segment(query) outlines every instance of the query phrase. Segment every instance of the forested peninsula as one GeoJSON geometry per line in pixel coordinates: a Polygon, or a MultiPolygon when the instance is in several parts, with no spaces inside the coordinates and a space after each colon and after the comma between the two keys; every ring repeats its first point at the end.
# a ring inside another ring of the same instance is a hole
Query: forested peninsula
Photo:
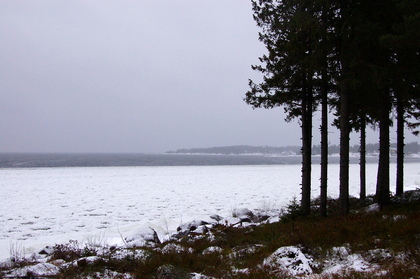
{"type": "MultiPolygon", "coordinates": [[[[262,146],[238,145],[233,146],[227,146],[203,148],[178,149],[174,151],[167,151],[166,154],[211,154],[234,155],[249,155],[253,154],[274,155],[301,155],[301,146],[286,146],[282,147],[262,146]]],[[[417,142],[410,142],[405,145],[405,154],[407,155],[420,154],[420,144],[417,142]]],[[[371,144],[366,144],[366,153],[373,155],[378,154],[379,147],[379,143],[373,143],[371,144]]],[[[329,145],[328,150],[329,155],[339,154],[339,145],[329,145]]],[[[312,154],[317,155],[321,153],[321,145],[314,145],[312,149],[312,154]]],[[[354,145],[350,147],[350,153],[359,153],[360,145],[354,145]]],[[[396,150],[397,143],[393,143],[390,145],[391,151],[391,155],[393,155],[393,151],[396,150]]]]}

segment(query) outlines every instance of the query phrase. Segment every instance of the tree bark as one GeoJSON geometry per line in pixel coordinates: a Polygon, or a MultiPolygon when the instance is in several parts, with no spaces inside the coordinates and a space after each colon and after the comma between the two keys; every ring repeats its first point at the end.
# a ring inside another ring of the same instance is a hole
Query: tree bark
{"type": "Polygon", "coordinates": [[[311,189],[311,168],[312,160],[311,162],[312,140],[312,89],[308,86],[304,94],[302,104],[302,195],[301,204],[302,214],[306,215],[310,215],[311,189]]]}
{"type": "MultiPolygon", "coordinates": [[[[349,148],[350,134],[349,111],[349,95],[350,93],[348,81],[343,80],[341,84],[340,101],[340,173],[339,177],[340,189],[340,193],[339,197],[340,205],[340,215],[347,215],[349,212],[349,148]]],[[[343,71],[344,73],[346,68],[343,64],[343,71]]]]}
{"type": "MultiPolygon", "coordinates": [[[[321,136],[321,168],[320,191],[320,212],[321,216],[327,216],[327,187],[328,181],[327,183],[328,177],[328,104],[327,87],[325,81],[322,90],[322,113],[321,136]]],[[[324,71],[323,76],[323,80],[327,81],[326,80],[326,74],[324,71]]]]}
{"type": "Polygon", "coordinates": [[[380,107],[379,138],[379,158],[378,171],[376,191],[376,198],[381,210],[389,203],[389,195],[390,190],[389,175],[389,167],[390,157],[389,153],[390,149],[390,138],[389,134],[390,124],[389,113],[390,103],[388,91],[384,93],[381,99],[380,107]]]}
{"type": "Polygon", "coordinates": [[[360,141],[360,199],[363,203],[366,197],[366,119],[363,117],[361,120],[360,141]]]}
{"type": "Polygon", "coordinates": [[[397,161],[396,184],[396,195],[402,195],[404,191],[404,145],[405,147],[404,138],[404,107],[401,101],[397,100],[397,161]]]}

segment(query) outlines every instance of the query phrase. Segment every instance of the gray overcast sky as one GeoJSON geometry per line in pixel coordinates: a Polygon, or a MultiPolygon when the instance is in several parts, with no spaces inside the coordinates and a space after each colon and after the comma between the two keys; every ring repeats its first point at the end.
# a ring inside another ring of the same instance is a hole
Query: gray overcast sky
{"type": "MultiPolygon", "coordinates": [[[[264,53],[264,47],[258,40],[258,29],[253,21],[250,0],[128,0],[124,1],[110,0],[40,0],[36,1],[1,0],[0,8],[0,152],[159,152],[184,148],[236,145],[240,144],[281,146],[301,144],[298,123],[285,123],[282,109],[266,110],[262,109],[254,110],[242,100],[248,88],[248,78],[259,78],[249,66],[258,63],[258,57],[264,53]]],[[[318,126],[314,126],[315,144],[318,139],[318,126]]],[[[339,133],[333,128],[333,138],[339,133]]]]}

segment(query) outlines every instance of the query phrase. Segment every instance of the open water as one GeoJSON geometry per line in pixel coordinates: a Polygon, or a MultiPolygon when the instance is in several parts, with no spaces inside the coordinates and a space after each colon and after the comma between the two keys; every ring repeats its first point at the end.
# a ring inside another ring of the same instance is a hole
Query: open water
{"type": "MultiPolygon", "coordinates": [[[[301,164],[301,156],[253,155],[211,155],[167,154],[78,154],[19,153],[0,153],[0,168],[25,168],[48,167],[97,167],[120,166],[201,166],[224,165],[268,165],[291,164],[301,164]]],[[[368,156],[367,163],[376,163],[378,160],[377,156],[368,156]]],[[[339,158],[334,156],[329,158],[329,163],[334,164],[339,162],[339,158]]],[[[419,162],[420,158],[413,158],[407,157],[405,162],[419,162]]],[[[313,164],[319,163],[319,156],[313,156],[313,164]]],[[[358,163],[358,157],[351,157],[351,163],[358,163]]]]}

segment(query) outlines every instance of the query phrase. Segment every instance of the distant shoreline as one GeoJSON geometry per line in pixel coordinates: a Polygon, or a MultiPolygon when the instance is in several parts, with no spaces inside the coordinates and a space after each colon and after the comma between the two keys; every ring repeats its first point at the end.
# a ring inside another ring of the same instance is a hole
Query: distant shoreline
{"type": "MultiPolygon", "coordinates": [[[[301,146],[286,146],[282,147],[262,146],[237,145],[233,146],[227,146],[204,148],[200,148],[178,149],[174,151],[167,151],[166,154],[192,154],[207,155],[211,154],[224,155],[262,155],[267,156],[271,155],[282,156],[300,156],[301,152],[301,146]]],[[[409,143],[406,143],[404,151],[407,156],[414,154],[420,157],[420,145],[416,142],[409,143]]],[[[366,144],[366,156],[378,156],[379,144],[366,144]]],[[[339,154],[339,145],[329,145],[328,149],[329,151],[329,156],[338,156],[335,154],[339,154]]],[[[321,154],[321,149],[320,145],[314,145],[312,148],[312,154],[315,156],[321,154]]],[[[356,156],[359,152],[359,145],[353,145],[350,149],[351,156],[356,156]]],[[[396,152],[396,143],[392,143],[390,147],[392,156],[396,152]]]]}

